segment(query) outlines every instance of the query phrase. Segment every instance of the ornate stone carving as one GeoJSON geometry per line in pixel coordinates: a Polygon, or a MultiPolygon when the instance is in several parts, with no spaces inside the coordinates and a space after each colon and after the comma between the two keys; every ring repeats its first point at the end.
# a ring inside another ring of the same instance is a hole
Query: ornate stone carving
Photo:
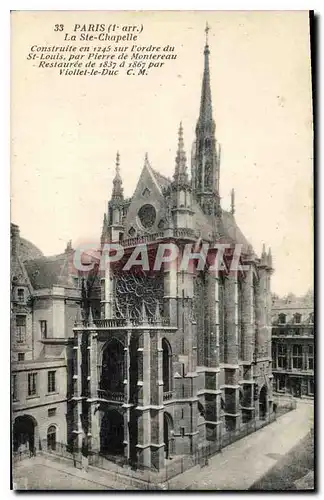
{"type": "Polygon", "coordinates": [[[141,318],[144,303],[146,314],[148,318],[154,318],[156,313],[156,306],[158,300],[159,301],[161,314],[163,313],[162,307],[163,303],[164,288],[163,287],[163,278],[162,273],[157,273],[153,275],[147,275],[144,273],[132,274],[124,273],[116,276],[116,315],[119,317],[126,317],[126,312],[128,307],[129,320],[135,320],[141,318]]]}
{"type": "Polygon", "coordinates": [[[145,204],[139,209],[138,213],[138,217],[141,224],[144,228],[150,228],[154,225],[156,218],[156,211],[152,204],[145,204]]]}

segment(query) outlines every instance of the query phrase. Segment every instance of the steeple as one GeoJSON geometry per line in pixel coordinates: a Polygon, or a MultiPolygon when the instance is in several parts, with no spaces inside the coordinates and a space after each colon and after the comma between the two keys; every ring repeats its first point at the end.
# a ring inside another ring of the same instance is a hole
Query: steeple
{"type": "Polygon", "coordinates": [[[122,179],[120,173],[120,157],[119,152],[117,152],[116,159],[115,178],[114,176],[113,185],[112,200],[123,200],[123,194],[122,179]]]}
{"type": "Polygon", "coordinates": [[[186,156],[184,149],[183,131],[182,122],[180,124],[178,134],[178,147],[176,157],[176,163],[174,175],[174,182],[179,185],[185,185],[189,184],[187,169],[186,156]]]}
{"type": "Polygon", "coordinates": [[[206,38],[204,50],[204,65],[199,115],[196,127],[196,139],[192,159],[192,184],[196,198],[202,209],[207,215],[218,215],[220,211],[219,184],[220,148],[215,137],[215,130],[216,128],[212,113],[212,104],[210,80],[209,55],[210,55],[208,36],[210,28],[206,23],[206,38]]]}
{"type": "Polygon", "coordinates": [[[199,117],[197,125],[197,129],[202,129],[206,127],[211,129],[214,134],[215,130],[215,123],[212,116],[212,104],[210,82],[209,58],[210,52],[208,42],[208,35],[210,28],[207,22],[206,25],[205,31],[206,37],[204,52],[204,68],[202,86],[201,96],[200,109],[199,117]]]}

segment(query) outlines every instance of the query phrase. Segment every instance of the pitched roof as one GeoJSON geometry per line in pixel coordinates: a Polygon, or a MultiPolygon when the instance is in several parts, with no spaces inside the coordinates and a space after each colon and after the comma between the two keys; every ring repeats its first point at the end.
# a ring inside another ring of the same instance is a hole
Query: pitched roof
{"type": "Polygon", "coordinates": [[[24,263],[26,269],[33,288],[36,289],[50,288],[54,285],[71,287],[73,284],[72,276],[70,271],[69,262],[69,257],[67,253],[62,254],[51,257],[43,257],[39,259],[29,260],[24,263]]]}
{"type": "Polygon", "coordinates": [[[150,167],[158,184],[161,189],[162,190],[166,188],[171,184],[171,180],[165,176],[161,174],[157,171],[151,167],[150,167]]]}
{"type": "Polygon", "coordinates": [[[247,251],[252,249],[253,252],[252,247],[236,223],[234,215],[230,212],[222,210],[222,218],[224,234],[227,237],[234,243],[243,244],[243,250],[247,251]]]}

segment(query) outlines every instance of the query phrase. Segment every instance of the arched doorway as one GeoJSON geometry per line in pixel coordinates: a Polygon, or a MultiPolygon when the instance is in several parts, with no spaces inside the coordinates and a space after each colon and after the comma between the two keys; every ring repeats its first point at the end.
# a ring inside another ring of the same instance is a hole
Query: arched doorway
{"type": "Polygon", "coordinates": [[[116,339],[112,339],[104,348],[102,360],[102,370],[100,384],[100,388],[108,393],[124,393],[124,347],[122,343],[116,339]]]}
{"type": "Polygon", "coordinates": [[[267,387],[264,385],[261,389],[259,397],[259,418],[261,419],[265,419],[267,411],[267,387]]]}
{"type": "Polygon", "coordinates": [[[123,454],[124,450],[124,418],[122,414],[117,410],[113,409],[105,412],[102,418],[100,432],[100,452],[105,455],[119,455],[123,454]]]}
{"type": "Polygon", "coordinates": [[[37,425],[36,420],[32,417],[28,415],[22,415],[24,416],[19,416],[15,419],[13,429],[13,444],[14,452],[29,452],[33,453],[35,448],[35,429],[37,425]]]}
{"type": "Polygon", "coordinates": [[[47,449],[50,450],[54,451],[56,448],[56,427],[53,425],[52,425],[48,428],[47,433],[47,449]]]}
{"type": "Polygon", "coordinates": [[[162,349],[163,351],[162,356],[162,360],[163,382],[163,391],[164,393],[169,392],[172,390],[171,383],[171,359],[172,354],[171,351],[171,347],[168,341],[164,338],[162,340],[162,349]]]}
{"type": "Polygon", "coordinates": [[[167,412],[164,412],[164,443],[165,457],[166,459],[170,458],[170,456],[173,450],[172,449],[172,445],[171,434],[173,429],[173,425],[172,418],[167,412]]]}

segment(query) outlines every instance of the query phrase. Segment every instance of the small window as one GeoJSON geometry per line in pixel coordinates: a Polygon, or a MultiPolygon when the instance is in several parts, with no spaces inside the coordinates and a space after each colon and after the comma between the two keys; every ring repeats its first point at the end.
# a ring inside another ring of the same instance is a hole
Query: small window
{"type": "Polygon", "coordinates": [[[28,396],[32,396],[37,394],[37,373],[29,373],[28,376],[28,396]]]}
{"type": "Polygon", "coordinates": [[[25,353],[18,353],[18,361],[21,362],[25,360],[25,353]]]}
{"type": "Polygon", "coordinates": [[[24,315],[17,315],[16,318],[16,337],[17,343],[24,343],[26,339],[26,316],[24,315]]]}
{"type": "Polygon", "coordinates": [[[185,435],[185,428],[184,427],[180,427],[180,433],[181,437],[184,437],[185,435]]]}
{"type": "Polygon", "coordinates": [[[42,338],[46,339],[47,337],[47,321],[45,320],[40,320],[40,329],[42,338]]]}
{"type": "Polygon", "coordinates": [[[12,397],[13,401],[17,401],[18,397],[17,396],[17,376],[15,373],[12,378],[12,397]]]}
{"type": "Polygon", "coordinates": [[[57,409],[55,408],[51,408],[49,409],[48,410],[48,417],[52,417],[56,415],[57,409]]]}
{"type": "Polygon", "coordinates": [[[49,427],[47,433],[47,446],[48,450],[52,450],[55,451],[56,447],[56,427],[53,425],[49,427]]]}
{"type": "Polygon", "coordinates": [[[48,393],[51,393],[56,391],[56,372],[54,371],[49,371],[48,374],[48,393]]]}
{"type": "Polygon", "coordinates": [[[25,292],[23,288],[18,288],[17,293],[18,301],[20,302],[24,302],[25,298],[25,292]]]}

